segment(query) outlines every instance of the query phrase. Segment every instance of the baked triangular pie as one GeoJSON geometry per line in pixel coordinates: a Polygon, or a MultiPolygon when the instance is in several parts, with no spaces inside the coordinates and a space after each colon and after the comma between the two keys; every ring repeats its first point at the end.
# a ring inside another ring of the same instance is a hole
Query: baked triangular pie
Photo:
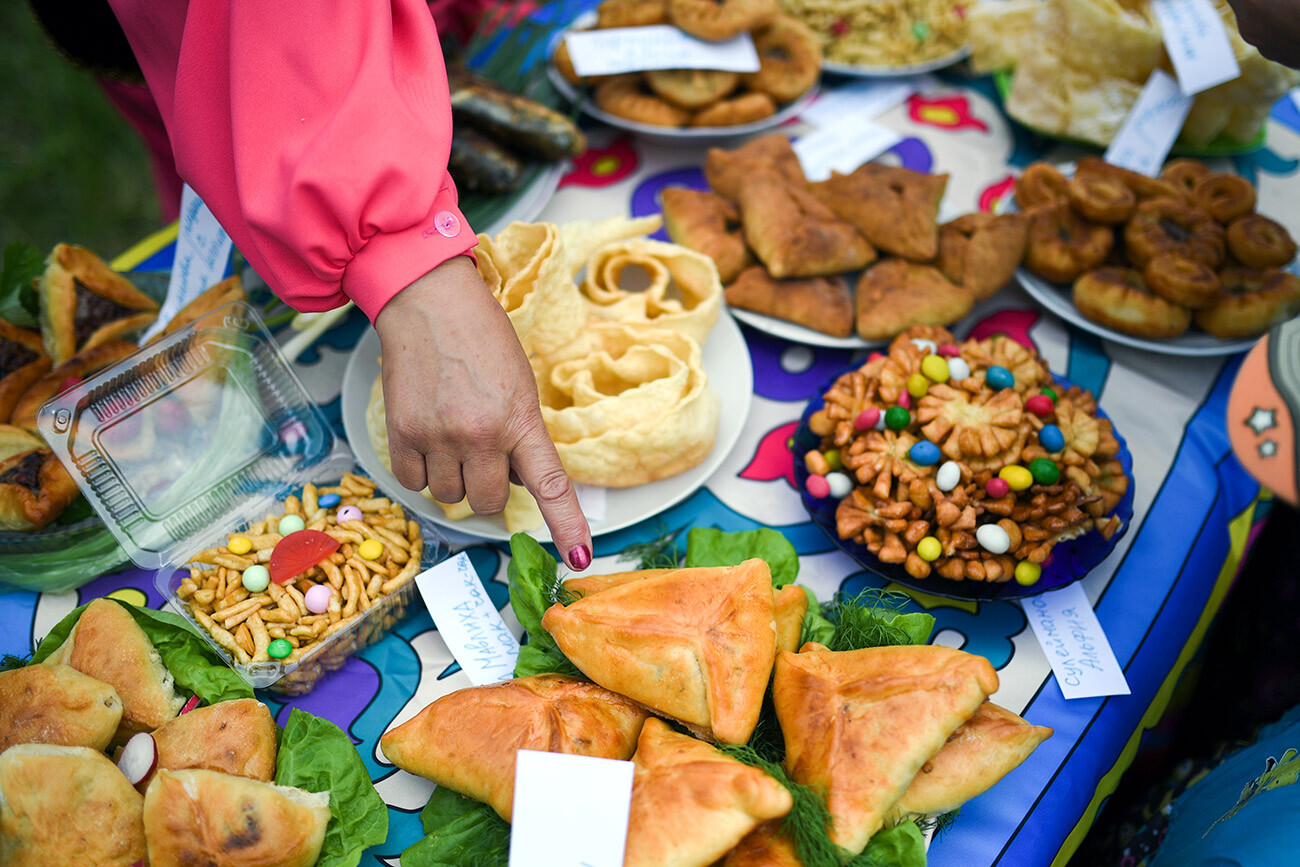
{"type": "Polygon", "coordinates": [[[80,352],[143,330],[156,319],[159,305],[90,251],[73,245],[57,244],[50,256],[45,271],[39,282],[39,291],[45,348],[56,366],[80,352]]]}
{"type": "MultiPolygon", "coordinates": [[[[277,729],[269,708],[255,699],[239,699],[219,702],[213,705],[196,708],[165,723],[153,732],[157,753],[156,769],[206,769],[267,782],[273,779],[276,767],[277,729]]],[[[152,773],[137,786],[143,791],[152,777],[152,773]]]]}
{"type": "Polygon", "coordinates": [[[713,193],[679,188],[669,188],[662,191],[661,198],[665,226],[672,241],[709,257],[717,267],[719,279],[725,284],[733,281],[741,271],[753,263],[753,257],[745,244],[741,229],[739,212],[734,204],[713,193]]]}
{"type": "Polygon", "coordinates": [[[789,183],[801,186],[808,184],[801,165],[789,139],[784,135],[777,133],[757,138],[734,150],[712,148],[707,152],[703,171],[707,182],[714,193],[733,202],[738,201],[741,190],[756,174],[773,173],[789,183]]]}
{"type": "Polygon", "coordinates": [[[60,516],[79,494],[76,484],[53,452],[42,443],[37,447],[11,455],[0,461],[0,530],[26,531],[43,529],[60,516]]]}
{"type": "Polygon", "coordinates": [[[8,422],[18,399],[34,382],[51,369],[52,361],[44,352],[41,335],[36,331],[20,328],[0,318],[0,422],[8,422]]]}
{"type": "Polygon", "coordinates": [[[940,646],[921,645],[872,648],[845,652],[781,652],[775,665],[774,702],[787,750],[786,766],[795,781],[824,790],[831,819],[831,840],[855,853],[861,852],[926,761],[940,750],[950,735],[997,689],[998,679],[993,667],[982,657],[940,646]]]}
{"type": "Polygon", "coordinates": [[[777,653],[783,650],[794,652],[799,648],[803,622],[809,606],[809,597],[803,588],[794,584],[790,584],[774,592],[774,598],[777,653]]]}
{"type": "Polygon", "coordinates": [[[805,867],[798,856],[792,837],[780,831],[780,821],[770,821],[760,825],[743,839],[722,863],[720,867],[805,867]]]}
{"type": "Polygon", "coordinates": [[[930,262],[938,253],[938,209],[945,190],[948,176],[924,174],[903,168],[867,163],[848,175],[833,173],[829,180],[810,185],[811,192],[840,218],[849,222],[880,250],[919,262],[930,262]]]}
{"type": "Polygon", "coordinates": [[[761,822],[785,816],[792,808],[791,795],[780,783],[760,770],[737,761],[704,742],[673,731],[665,722],[652,718],[645,722],[633,760],[635,769],[624,863],[625,867],[708,867],[728,852],[761,822]]]}
{"type": "Polygon", "coordinates": [[[876,251],[854,227],[838,217],[806,190],[785,181],[773,173],[763,173],[749,179],[740,189],[738,199],[746,241],[774,278],[780,279],[830,276],[861,269],[876,259],[876,251]]]}
{"type": "Polygon", "coordinates": [[[550,606],[541,622],[568,658],[589,678],[664,715],[677,719],[701,734],[724,743],[745,744],[756,725],[775,652],[774,606],[769,567],[763,560],[752,559],[735,566],[678,569],[611,587],[568,604],[550,606]]]}
{"type": "Polygon", "coordinates": [[[991,296],[1008,284],[1024,256],[1029,230],[1029,217],[1022,213],[995,215],[975,211],[958,218],[940,227],[937,266],[950,281],[971,291],[977,301],[991,296]]]}
{"type": "Polygon", "coordinates": [[[726,289],[724,297],[730,306],[786,320],[834,337],[849,337],[854,330],[854,307],[848,284],[842,276],[814,277],[799,279],[777,280],[762,265],[745,269],[726,289]]]}

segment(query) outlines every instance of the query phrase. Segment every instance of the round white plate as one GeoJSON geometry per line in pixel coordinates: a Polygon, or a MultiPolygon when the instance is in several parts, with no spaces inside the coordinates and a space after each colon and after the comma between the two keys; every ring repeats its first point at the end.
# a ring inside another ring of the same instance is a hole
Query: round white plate
{"type": "Polygon", "coordinates": [[[760,331],[785,340],[812,346],[843,349],[869,348],[887,345],[889,340],[869,341],[854,335],[843,338],[834,337],[798,324],[770,316],[729,306],[730,311],[735,318],[760,331]]]}
{"type": "Polygon", "coordinates": [[[823,60],[822,67],[823,72],[850,77],[870,78],[889,77],[905,77],[934,71],[954,65],[970,57],[971,50],[970,46],[964,46],[954,52],[928,61],[902,66],[867,66],[823,60]]]}
{"type": "MultiPolygon", "coordinates": [[[[753,394],[753,374],[749,351],[738,325],[724,312],[704,346],[702,360],[710,385],[721,399],[720,421],[713,450],[701,464],[676,476],[637,487],[607,490],[605,521],[590,523],[593,536],[609,533],[650,518],[693,494],[723,462],[738,440],[749,413],[753,394]]],[[[460,521],[450,521],[437,504],[418,493],[405,489],[378,459],[367,434],[365,416],[372,384],[380,372],[378,333],[369,329],[358,343],[347,364],[342,385],[342,418],[345,434],[361,468],[405,508],[448,530],[481,538],[509,540],[503,516],[486,517],[474,515],[460,521]]],[[[529,532],[541,541],[550,541],[550,532],[544,525],[529,532]]]]}

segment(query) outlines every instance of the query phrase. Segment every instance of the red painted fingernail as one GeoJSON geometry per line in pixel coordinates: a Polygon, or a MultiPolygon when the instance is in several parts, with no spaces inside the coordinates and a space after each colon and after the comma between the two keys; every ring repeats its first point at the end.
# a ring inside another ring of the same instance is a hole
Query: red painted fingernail
{"type": "Polygon", "coordinates": [[[571,568],[580,571],[584,570],[591,564],[591,554],[589,548],[585,545],[579,545],[572,548],[568,554],[568,558],[571,568]]]}

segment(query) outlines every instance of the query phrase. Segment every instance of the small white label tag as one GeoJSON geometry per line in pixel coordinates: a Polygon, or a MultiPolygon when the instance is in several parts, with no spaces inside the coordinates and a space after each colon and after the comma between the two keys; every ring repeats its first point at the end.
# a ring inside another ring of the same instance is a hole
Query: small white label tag
{"type": "Polygon", "coordinates": [[[1063,588],[1020,600],[1030,625],[1052,667],[1065,698],[1070,699],[1130,694],[1130,688],[1081,585],[1074,583],[1063,588]]]}
{"type": "Polygon", "coordinates": [[[1192,98],[1182,94],[1176,80],[1158,68],[1152,74],[1104,155],[1106,162],[1150,176],[1157,174],[1177,137],[1191,108],[1192,98]]]}
{"type": "Polygon", "coordinates": [[[1152,0],[1151,7],[1161,27],[1164,45],[1174,67],[1182,93],[1186,96],[1192,96],[1214,86],[1239,77],[1241,73],[1226,32],[1223,20],[1209,0],[1152,0]]]}
{"type": "Polygon", "coordinates": [[[828,179],[833,171],[848,173],[892,147],[902,139],[901,135],[866,118],[851,117],[820,128],[801,137],[793,143],[793,148],[808,179],[812,181],[822,181],[828,179]]]}
{"type": "Polygon", "coordinates": [[[582,77],[651,70],[676,69],[722,70],[736,72],[756,72],[761,68],[751,35],[745,33],[724,42],[709,42],[692,37],[672,26],[656,25],[645,27],[607,29],[567,33],[565,40],[575,72],[582,77]]]}
{"type": "Polygon", "coordinates": [[[924,77],[884,81],[862,80],[829,90],[823,90],[815,102],[801,113],[800,118],[807,123],[820,127],[829,126],[842,121],[848,117],[870,120],[875,118],[906,100],[919,89],[924,77]]]}
{"type": "Polygon", "coordinates": [[[506,625],[475,571],[468,555],[463,552],[430,568],[414,579],[438,631],[452,654],[476,687],[512,679],[520,647],[519,642],[506,625]]]}
{"type": "Polygon", "coordinates": [[[192,188],[187,184],[183,187],[178,234],[167,296],[156,321],[141,337],[142,344],[161,331],[180,309],[225,276],[233,244],[229,236],[192,188]]]}
{"type": "Polygon", "coordinates": [[[558,753],[519,750],[517,754],[508,867],[623,867],[634,771],[633,762],[558,753]],[[576,826],[573,817],[582,817],[576,826]]]}

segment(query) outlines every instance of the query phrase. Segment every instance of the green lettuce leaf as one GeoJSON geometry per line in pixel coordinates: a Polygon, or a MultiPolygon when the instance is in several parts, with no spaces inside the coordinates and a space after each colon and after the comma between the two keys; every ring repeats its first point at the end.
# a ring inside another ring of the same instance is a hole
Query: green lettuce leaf
{"type": "Polygon", "coordinates": [[[881,646],[916,645],[928,643],[935,621],[932,615],[923,612],[903,613],[902,609],[910,600],[908,596],[899,592],[868,589],[854,597],[839,596],[822,610],[829,621],[834,624],[835,630],[829,641],[822,642],[835,651],[846,651],[881,646]]]}
{"type": "Polygon", "coordinates": [[[844,867],[926,867],[927,859],[924,838],[918,826],[911,820],[893,827],[877,832],[870,840],[863,852],[849,861],[844,867]]]}
{"type": "Polygon", "coordinates": [[[792,544],[779,532],[766,528],[737,532],[727,532],[714,528],[695,527],[689,531],[685,567],[720,566],[733,566],[752,558],[758,558],[766,561],[771,572],[773,587],[780,588],[796,580],[799,568],[798,556],[792,544]]]}
{"type": "Polygon", "coordinates": [[[421,821],[427,836],[403,851],[401,857],[402,867],[504,867],[508,859],[510,826],[486,805],[460,795],[446,788],[437,787],[421,814],[421,821]]]}
{"type": "Polygon", "coordinates": [[[0,265],[0,317],[19,327],[33,328],[38,326],[39,301],[32,285],[32,280],[42,274],[45,266],[44,257],[35,246],[22,242],[12,242],[5,247],[0,265]]]}
{"type": "MultiPolygon", "coordinates": [[[[253,691],[193,629],[185,619],[171,612],[133,605],[119,600],[111,599],[128,611],[160,654],[164,665],[173,676],[177,687],[196,695],[207,704],[214,704],[220,701],[254,697],[253,691]]],[[[31,659],[33,663],[42,662],[64,643],[86,606],[82,604],[58,623],[41,642],[31,659]]]]}
{"type": "Polygon", "coordinates": [[[821,604],[811,589],[803,587],[808,599],[808,607],[803,621],[800,642],[800,646],[810,641],[829,646],[835,634],[835,625],[823,615],[821,604]]]}
{"type": "Polygon", "coordinates": [[[280,737],[275,783],[314,792],[329,791],[331,818],[316,867],[356,867],[366,847],[384,842],[388,831],[388,813],[386,805],[375,789],[363,762],[350,738],[335,724],[294,708],[280,737]]]}
{"type": "Polygon", "coordinates": [[[542,616],[551,605],[563,601],[563,592],[559,585],[556,562],[535,539],[523,533],[516,533],[511,536],[511,558],[508,568],[508,592],[514,614],[527,633],[527,642],[521,648],[514,672],[516,677],[548,673],[558,673],[581,677],[581,673],[567,658],[541,623],[542,616]]]}

